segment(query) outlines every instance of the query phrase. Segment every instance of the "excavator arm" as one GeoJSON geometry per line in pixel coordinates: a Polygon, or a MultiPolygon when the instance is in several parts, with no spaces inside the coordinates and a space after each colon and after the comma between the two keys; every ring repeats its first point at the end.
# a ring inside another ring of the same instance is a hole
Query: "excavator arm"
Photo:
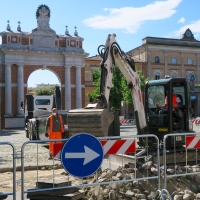
{"type": "Polygon", "coordinates": [[[136,72],[135,67],[134,60],[130,59],[128,59],[127,55],[123,52],[118,44],[115,39],[116,35],[112,34],[113,35],[108,35],[105,46],[99,54],[100,54],[102,58],[101,67],[102,71],[101,76],[101,80],[100,91],[102,100],[107,101],[107,102],[102,103],[102,105],[106,105],[109,100],[110,90],[113,86],[112,81],[113,73],[117,65],[118,67],[125,78],[126,78],[129,89],[130,88],[133,101],[135,115],[137,127],[139,133],[146,131],[146,121],[144,107],[143,103],[141,90],[140,85],[140,79],[139,74],[140,73],[136,72]]]}
{"type": "Polygon", "coordinates": [[[107,136],[108,134],[109,127],[115,117],[109,112],[108,104],[109,100],[110,90],[113,86],[112,82],[113,74],[116,66],[116,64],[126,79],[128,86],[131,90],[131,93],[133,101],[137,128],[139,134],[146,133],[146,122],[141,90],[140,85],[140,80],[139,73],[135,69],[135,65],[133,60],[129,60],[126,55],[121,49],[115,39],[116,35],[112,34],[113,35],[108,35],[105,46],[103,45],[99,46],[98,50],[99,54],[102,58],[101,67],[101,73],[100,94],[94,104],[88,104],[84,109],[80,109],[70,110],[68,116],[68,122],[69,134],[72,135],[77,133],[84,132],[92,134],[96,136],[107,136]]]}

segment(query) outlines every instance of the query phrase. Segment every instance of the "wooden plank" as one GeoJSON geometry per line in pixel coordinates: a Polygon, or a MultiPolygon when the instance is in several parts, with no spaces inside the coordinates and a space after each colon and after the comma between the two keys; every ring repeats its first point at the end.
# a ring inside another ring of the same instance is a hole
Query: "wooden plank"
{"type": "MultiPolygon", "coordinates": [[[[38,195],[32,196],[31,195],[30,200],[77,200],[83,198],[85,194],[85,193],[83,190],[81,191],[70,194],[62,195],[64,196],[58,195],[38,195]]],[[[28,196],[27,197],[28,199],[28,196]]]]}
{"type": "Polygon", "coordinates": [[[2,193],[0,193],[0,200],[1,200],[5,199],[9,196],[2,193]]]}
{"type": "Polygon", "coordinates": [[[71,181],[67,182],[69,181],[58,180],[54,180],[54,182],[53,184],[53,180],[48,180],[46,181],[40,181],[36,182],[36,187],[41,188],[47,188],[60,187],[67,186],[71,186],[71,181]]]}
{"type": "MultiPolygon", "coordinates": [[[[78,192],[79,188],[73,187],[75,188],[71,188],[57,189],[53,189],[52,187],[52,190],[44,191],[31,192],[30,194],[28,191],[27,195],[27,199],[28,197],[30,198],[34,196],[34,197],[40,195],[64,195],[73,193],[78,192]]],[[[32,188],[34,189],[30,189],[27,191],[35,190],[38,188],[32,188]]]]}

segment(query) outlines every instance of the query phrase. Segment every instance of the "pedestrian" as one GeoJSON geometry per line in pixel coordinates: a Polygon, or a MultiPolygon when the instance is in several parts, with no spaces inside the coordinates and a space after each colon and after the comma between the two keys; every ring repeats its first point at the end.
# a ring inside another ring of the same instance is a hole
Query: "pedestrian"
{"type": "MultiPolygon", "coordinates": [[[[62,116],[58,114],[58,112],[57,108],[53,108],[52,111],[52,115],[49,116],[46,122],[46,134],[45,134],[50,140],[53,139],[62,139],[62,134],[63,134],[65,130],[64,129],[64,125],[63,121],[62,116]]],[[[53,142],[50,142],[49,145],[49,159],[52,159],[53,153],[53,142]]]]}

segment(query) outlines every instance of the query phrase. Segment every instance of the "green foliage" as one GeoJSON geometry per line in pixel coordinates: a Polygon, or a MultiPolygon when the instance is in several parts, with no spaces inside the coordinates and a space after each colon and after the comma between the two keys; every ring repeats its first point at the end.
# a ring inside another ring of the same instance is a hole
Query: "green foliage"
{"type": "Polygon", "coordinates": [[[35,90],[35,95],[39,96],[42,95],[53,95],[54,93],[55,87],[53,86],[51,87],[42,87],[35,90]]]}
{"type": "Polygon", "coordinates": [[[123,96],[123,102],[127,103],[128,104],[132,104],[133,103],[131,93],[131,91],[128,87],[127,82],[124,76],[123,76],[121,80],[121,84],[123,88],[122,92],[123,96]]]}
{"type": "MultiPolygon", "coordinates": [[[[112,89],[111,87],[109,102],[112,110],[121,108],[121,102],[125,102],[127,104],[133,104],[131,93],[131,90],[128,88],[126,79],[125,78],[122,74],[118,67],[116,65],[115,70],[113,76],[112,82],[114,87],[112,89]]],[[[88,93],[87,96],[92,99],[95,100],[96,98],[96,96],[98,96],[100,92],[100,82],[101,72],[101,68],[92,72],[95,78],[95,80],[93,84],[95,86],[95,90],[91,93],[88,93]]],[[[146,91],[145,90],[145,83],[148,79],[149,78],[145,79],[144,76],[141,70],[139,70],[136,68],[140,76],[141,84],[140,82],[142,92],[146,91]]]]}
{"type": "Polygon", "coordinates": [[[50,19],[50,14],[51,12],[48,6],[44,4],[40,4],[42,5],[38,6],[36,13],[36,19],[38,19],[38,18],[40,14],[39,15],[39,10],[43,7],[44,7],[49,11],[48,16],[50,19]]]}
{"type": "Polygon", "coordinates": [[[88,93],[86,94],[90,99],[95,100],[96,98],[100,93],[100,81],[101,73],[101,69],[99,66],[98,70],[94,70],[93,72],[94,80],[93,85],[95,86],[95,90],[91,93],[88,93]]]}
{"type": "Polygon", "coordinates": [[[148,82],[149,78],[147,78],[145,79],[144,75],[143,75],[141,70],[137,69],[136,70],[139,74],[140,75],[140,79],[141,83],[140,84],[142,93],[143,92],[145,92],[145,84],[147,80],[148,82]]]}
{"type": "Polygon", "coordinates": [[[121,103],[123,100],[123,92],[122,92],[124,89],[121,83],[123,75],[122,74],[118,67],[116,65],[115,70],[113,74],[113,77],[112,82],[114,87],[111,88],[110,95],[109,99],[111,107],[111,110],[120,109],[121,109],[121,103]]]}

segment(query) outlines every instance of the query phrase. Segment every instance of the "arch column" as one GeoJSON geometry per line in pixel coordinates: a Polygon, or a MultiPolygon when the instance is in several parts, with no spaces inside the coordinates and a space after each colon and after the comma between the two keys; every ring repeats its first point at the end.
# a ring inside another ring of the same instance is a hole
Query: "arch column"
{"type": "Polygon", "coordinates": [[[11,117],[13,116],[12,113],[12,94],[11,79],[11,65],[9,64],[5,64],[5,115],[3,116],[7,117],[11,117]]]}
{"type": "Polygon", "coordinates": [[[22,110],[21,109],[21,103],[24,99],[24,76],[23,69],[23,65],[18,65],[18,73],[17,88],[18,93],[17,96],[17,111],[18,111],[17,115],[19,116],[23,116],[24,114],[22,110]]]}
{"type": "Polygon", "coordinates": [[[82,108],[82,96],[81,81],[81,70],[82,66],[76,66],[76,108],[82,108]]]}
{"type": "Polygon", "coordinates": [[[70,70],[71,66],[65,66],[65,110],[71,110],[71,75],[70,70]]]}

